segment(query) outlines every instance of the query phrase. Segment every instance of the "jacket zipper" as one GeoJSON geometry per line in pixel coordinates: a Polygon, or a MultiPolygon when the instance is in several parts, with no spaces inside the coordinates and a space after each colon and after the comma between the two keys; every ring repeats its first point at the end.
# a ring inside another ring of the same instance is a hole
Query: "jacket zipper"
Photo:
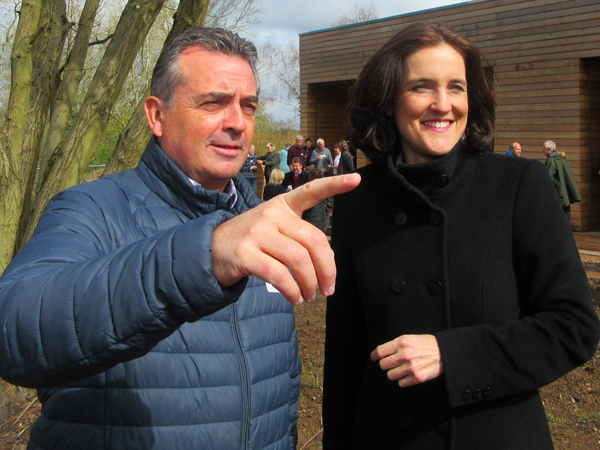
{"type": "Polygon", "coordinates": [[[249,396],[250,398],[249,388],[247,364],[242,347],[237,318],[237,303],[230,304],[230,321],[233,333],[239,367],[240,368],[242,403],[242,416],[241,420],[242,424],[241,428],[242,436],[241,449],[247,449],[248,445],[250,428],[250,415],[249,396]]]}

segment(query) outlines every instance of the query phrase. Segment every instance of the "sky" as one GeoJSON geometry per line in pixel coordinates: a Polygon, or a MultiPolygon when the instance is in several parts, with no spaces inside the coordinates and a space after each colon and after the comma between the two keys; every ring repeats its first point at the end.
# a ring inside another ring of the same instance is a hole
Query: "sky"
{"type": "MultiPolygon", "coordinates": [[[[245,32],[239,33],[244,37],[249,38],[258,48],[269,39],[282,44],[293,41],[298,43],[298,34],[328,28],[341,16],[354,10],[355,4],[368,8],[372,4],[379,19],[398,15],[461,3],[466,1],[446,0],[359,0],[355,1],[341,0],[262,0],[261,12],[257,16],[259,23],[245,32]]],[[[285,120],[296,117],[293,109],[277,103],[269,105],[268,112],[278,120],[285,120]]],[[[268,91],[271,80],[262,78],[260,83],[268,91]]]]}

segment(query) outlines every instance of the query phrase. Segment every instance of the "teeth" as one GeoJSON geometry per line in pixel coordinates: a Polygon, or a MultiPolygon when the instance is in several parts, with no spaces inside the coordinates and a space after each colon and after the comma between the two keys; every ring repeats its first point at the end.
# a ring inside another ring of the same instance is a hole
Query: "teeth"
{"type": "Polygon", "coordinates": [[[440,128],[444,128],[450,125],[450,121],[441,121],[437,122],[423,122],[424,125],[431,127],[440,128]]]}

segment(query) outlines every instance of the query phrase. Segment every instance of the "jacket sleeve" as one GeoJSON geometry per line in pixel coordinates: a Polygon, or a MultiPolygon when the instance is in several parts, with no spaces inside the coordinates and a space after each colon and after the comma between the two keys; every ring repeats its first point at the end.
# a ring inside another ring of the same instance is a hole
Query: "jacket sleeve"
{"type": "Polygon", "coordinates": [[[31,387],[57,386],[102,372],[119,363],[143,356],[186,321],[193,322],[237,300],[245,286],[245,279],[228,289],[222,289],[212,274],[211,246],[213,230],[231,216],[224,212],[218,212],[195,219],[129,245],[119,246],[115,233],[115,217],[107,214],[85,193],[77,189],[64,191],[51,201],[30,241],[11,262],[0,280],[0,375],[11,383],[31,387]]]}
{"type": "Polygon", "coordinates": [[[351,449],[352,432],[359,391],[366,361],[369,357],[367,342],[365,318],[360,299],[353,264],[350,227],[348,226],[352,207],[348,201],[348,195],[336,195],[332,228],[332,247],[334,251],[337,271],[336,291],[327,301],[324,385],[323,402],[323,445],[325,449],[351,449]]]}
{"type": "Polygon", "coordinates": [[[594,309],[589,286],[570,227],[562,210],[548,173],[541,163],[529,164],[521,177],[514,206],[513,221],[514,270],[520,287],[521,317],[496,327],[486,324],[447,330],[436,334],[440,347],[444,366],[450,406],[454,407],[492,400],[521,393],[531,392],[553,381],[591,358],[595,352],[600,334],[598,319],[594,309]]]}

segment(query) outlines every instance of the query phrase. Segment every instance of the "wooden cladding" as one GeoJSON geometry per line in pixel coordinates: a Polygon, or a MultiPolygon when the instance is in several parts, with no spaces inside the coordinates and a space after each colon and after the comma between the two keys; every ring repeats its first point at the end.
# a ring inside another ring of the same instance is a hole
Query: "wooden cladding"
{"type": "Polygon", "coordinates": [[[495,135],[495,152],[504,153],[513,140],[521,143],[524,157],[543,160],[542,147],[545,140],[554,140],[560,150],[567,152],[567,160],[573,171],[583,198],[583,202],[572,205],[571,227],[578,232],[600,228],[600,180],[598,161],[600,156],[600,4],[597,0],[487,0],[436,9],[300,35],[301,99],[301,130],[314,139],[322,136],[331,150],[334,141],[344,138],[345,101],[348,88],[356,78],[366,60],[397,31],[415,22],[437,22],[450,27],[472,40],[484,54],[495,80],[497,105],[495,135]]]}

